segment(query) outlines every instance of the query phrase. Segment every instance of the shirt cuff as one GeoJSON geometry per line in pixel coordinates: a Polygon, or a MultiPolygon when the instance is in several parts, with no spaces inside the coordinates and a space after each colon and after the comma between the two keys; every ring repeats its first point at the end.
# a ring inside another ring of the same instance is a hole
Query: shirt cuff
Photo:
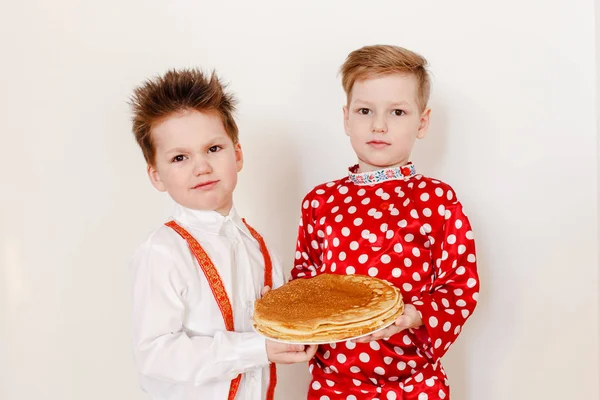
{"type": "Polygon", "coordinates": [[[261,367],[269,364],[266,348],[266,339],[258,334],[252,332],[244,333],[245,339],[243,344],[241,347],[240,355],[245,365],[255,365],[261,367]]]}

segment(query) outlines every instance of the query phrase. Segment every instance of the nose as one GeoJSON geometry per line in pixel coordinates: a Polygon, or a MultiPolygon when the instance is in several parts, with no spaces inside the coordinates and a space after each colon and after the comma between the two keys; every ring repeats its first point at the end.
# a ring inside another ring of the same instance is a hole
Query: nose
{"type": "Polygon", "coordinates": [[[380,115],[376,115],[373,119],[372,126],[372,133],[386,133],[387,131],[387,123],[384,116],[380,115]]]}
{"type": "Polygon", "coordinates": [[[197,176],[211,173],[212,172],[212,168],[209,162],[205,158],[201,157],[196,160],[196,161],[194,165],[194,170],[193,172],[195,176],[197,176]]]}

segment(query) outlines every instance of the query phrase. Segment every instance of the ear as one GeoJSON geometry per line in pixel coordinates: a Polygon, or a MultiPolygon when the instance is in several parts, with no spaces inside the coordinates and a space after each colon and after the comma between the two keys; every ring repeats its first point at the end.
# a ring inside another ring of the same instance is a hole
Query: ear
{"type": "Polygon", "coordinates": [[[147,168],[147,172],[150,180],[153,186],[158,190],[162,192],[166,192],[166,187],[162,181],[158,172],[155,167],[151,166],[153,165],[148,165],[147,168]]]}
{"type": "Polygon", "coordinates": [[[426,135],[428,131],[429,126],[431,109],[427,108],[421,115],[419,127],[417,137],[419,139],[423,139],[426,135]]]}
{"type": "Polygon", "coordinates": [[[344,106],[343,107],[344,125],[344,129],[347,136],[350,136],[349,133],[348,125],[349,113],[348,105],[344,106]]]}
{"type": "Polygon", "coordinates": [[[236,161],[238,173],[242,170],[243,164],[243,153],[242,148],[240,143],[238,142],[234,147],[236,161]]]}

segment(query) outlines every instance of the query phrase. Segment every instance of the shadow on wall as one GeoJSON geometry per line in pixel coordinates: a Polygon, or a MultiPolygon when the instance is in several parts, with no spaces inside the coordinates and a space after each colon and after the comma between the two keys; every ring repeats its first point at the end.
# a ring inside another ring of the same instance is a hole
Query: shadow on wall
{"type": "MultiPolygon", "coordinates": [[[[491,248],[477,237],[484,237],[477,232],[482,232],[485,226],[482,215],[471,215],[467,206],[466,212],[474,231],[477,243],[478,272],[481,284],[480,290],[482,294],[479,298],[477,307],[473,315],[467,322],[462,333],[443,358],[442,363],[447,373],[450,384],[452,398],[467,400],[478,400],[470,396],[469,391],[473,377],[469,376],[469,363],[475,350],[473,344],[486,328],[485,321],[490,309],[489,305],[486,301],[490,296],[491,285],[486,284],[491,274],[486,269],[487,261],[493,255],[485,250],[491,248]]],[[[443,169],[449,165],[447,158],[452,129],[452,122],[444,105],[450,99],[442,99],[442,101],[432,103],[432,110],[431,123],[428,135],[424,139],[417,142],[413,154],[413,159],[419,172],[430,177],[444,179],[445,176],[456,174],[456,168],[462,168],[462,164],[453,167],[453,173],[445,173],[443,169]]],[[[469,199],[461,198],[459,190],[459,196],[463,203],[481,201],[475,198],[469,199]]],[[[511,334],[509,325],[506,329],[507,336],[511,334]]],[[[462,186],[470,184],[463,181],[462,186]]],[[[455,182],[446,182],[453,186],[455,182]]],[[[475,128],[471,131],[476,133],[475,128]]]]}

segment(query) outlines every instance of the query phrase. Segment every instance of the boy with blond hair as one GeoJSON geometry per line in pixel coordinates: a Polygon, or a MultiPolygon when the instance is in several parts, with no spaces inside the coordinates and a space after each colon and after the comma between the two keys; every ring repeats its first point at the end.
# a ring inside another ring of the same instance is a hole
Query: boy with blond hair
{"type": "Polygon", "coordinates": [[[317,351],[315,346],[292,346],[266,340],[253,331],[250,322],[254,302],[268,286],[280,286],[284,281],[279,259],[269,250],[261,236],[239,216],[233,205],[233,194],[243,162],[243,154],[238,138],[238,129],[233,117],[234,98],[227,93],[215,75],[208,77],[197,69],[170,71],[137,87],[132,98],[133,132],[146,160],[148,176],[155,189],[169,194],[176,204],[173,217],[149,236],[138,249],[132,261],[133,289],[133,325],[134,353],[143,390],[154,400],[194,400],[273,399],[276,377],[275,363],[305,362],[317,351]]]}
{"type": "Polygon", "coordinates": [[[343,109],[345,131],[359,160],[343,178],[316,186],[303,200],[293,278],[304,278],[326,273],[367,275],[387,280],[400,289],[405,303],[405,311],[390,327],[358,340],[320,346],[310,365],[312,376],[308,399],[327,400],[387,399],[420,400],[449,399],[449,384],[440,360],[457,337],[476,306],[479,286],[472,229],[453,189],[447,184],[417,173],[410,156],[415,141],[426,136],[431,112],[428,106],[431,85],[426,60],[418,54],[398,46],[378,45],[364,47],[349,54],[341,69],[342,83],[348,100],[343,109]]]}

